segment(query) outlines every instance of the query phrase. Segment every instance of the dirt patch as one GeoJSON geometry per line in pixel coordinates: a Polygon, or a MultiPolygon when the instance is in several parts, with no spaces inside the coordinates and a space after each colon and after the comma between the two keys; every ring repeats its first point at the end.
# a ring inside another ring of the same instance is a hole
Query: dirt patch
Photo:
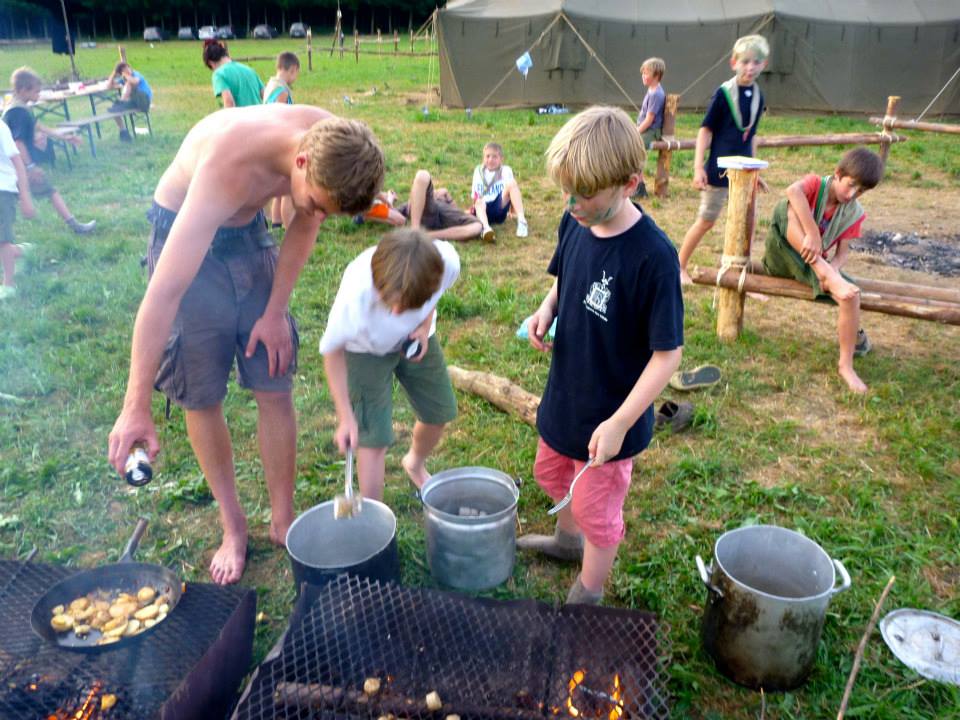
{"type": "Polygon", "coordinates": [[[851,250],[868,253],[878,257],[884,264],[900,268],[951,277],[960,276],[960,235],[954,235],[946,238],[926,237],[913,233],[867,230],[862,238],[851,243],[851,250]]]}
{"type": "Polygon", "coordinates": [[[936,595],[940,598],[947,599],[953,597],[956,589],[960,583],[960,568],[947,566],[943,567],[937,567],[925,566],[922,570],[922,574],[930,585],[936,595]]]}

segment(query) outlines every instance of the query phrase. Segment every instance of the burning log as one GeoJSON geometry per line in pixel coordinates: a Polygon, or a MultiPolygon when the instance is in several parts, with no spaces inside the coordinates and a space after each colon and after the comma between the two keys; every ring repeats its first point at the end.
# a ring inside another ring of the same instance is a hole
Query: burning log
{"type": "Polygon", "coordinates": [[[458,389],[478,395],[506,412],[514,414],[532,426],[536,426],[536,416],[540,398],[499,376],[490,373],[466,370],[450,364],[448,371],[452,384],[458,389]]]}
{"type": "MultiPolygon", "coordinates": [[[[444,703],[437,707],[435,702],[428,702],[428,697],[414,699],[382,686],[376,695],[367,695],[362,691],[316,683],[279,682],[274,692],[274,703],[298,710],[337,707],[353,712],[367,713],[376,716],[392,715],[400,717],[416,714],[444,718],[454,713],[482,716],[491,720],[543,720],[543,713],[517,708],[476,706],[457,703],[455,709],[452,703],[444,703]]],[[[434,700],[440,700],[438,695],[434,700]]]]}

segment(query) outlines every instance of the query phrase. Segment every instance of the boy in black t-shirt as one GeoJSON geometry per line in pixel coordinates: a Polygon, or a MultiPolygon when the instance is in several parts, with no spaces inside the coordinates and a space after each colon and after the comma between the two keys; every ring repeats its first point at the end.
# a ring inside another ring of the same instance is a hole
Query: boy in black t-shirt
{"type": "MultiPolygon", "coordinates": [[[[701,202],[696,220],[686,233],[679,252],[682,284],[692,284],[687,271],[687,265],[694,251],[706,233],[713,227],[725,204],[728,188],[727,177],[721,177],[716,158],[724,156],[754,156],[756,149],[756,132],[760,117],[765,108],[760,88],[755,81],[766,66],[769,55],[769,46],[765,38],[759,35],[749,35],[738,39],[733,47],[730,65],[737,75],[721,85],[714,94],[697,135],[695,153],[693,186],[701,191],[701,202]],[[704,155],[708,147],[710,154],[705,168],[704,155]]],[[[761,189],[766,190],[766,184],[760,180],[761,189]]]]}
{"type": "Polygon", "coordinates": [[[564,560],[582,560],[582,570],[567,595],[567,603],[599,603],[625,529],[622,511],[632,472],[633,457],[650,442],[653,424],[652,404],[680,363],[683,340],[683,309],[677,254],[670,240],[630,199],[636,192],[646,152],[630,118],[620,109],[594,106],[571,119],[554,138],[547,151],[547,173],[563,190],[567,210],[560,223],[558,244],[548,269],[557,279],[529,324],[530,343],[540,351],[553,350],[549,376],[536,419],[540,438],[534,471],[537,481],[555,501],[563,498],[576,474],[589,459],[591,466],[577,482],[572,502],[560,511],[554,536],[528,535],[518,538],[518,546],[564,560]],[[551,344],[543,339],[556,316],[556,340],[551,344]]]}
{"type": "Polygon", "coordinates": [[[13,71],[10,81],[13,88],[13,100],[2,115],[2,119],[8,126],[25,165],[32,197],[49,197],[54,208],[68,226],[76,233],[82,235],[91,233],[96,225],[95,219],[83,224],[78,221],[68,207],[64,199],[49,181],[43,170],[39,167],[40,163],[53,163],[53,147],[47,139],[52,137],[79,145],[80,139],[73,135],[63,135],[62,131],[44,126],[36,121],[29,106],[38,100],[41,88],[41,78],[28,67],[24,66],[13,71]]]}

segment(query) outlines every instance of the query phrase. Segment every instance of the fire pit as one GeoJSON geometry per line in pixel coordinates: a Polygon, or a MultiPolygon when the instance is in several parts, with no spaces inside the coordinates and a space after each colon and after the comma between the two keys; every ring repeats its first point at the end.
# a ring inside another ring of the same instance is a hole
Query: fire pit
{"type": "Polygon", "coordinates": [[[233,720],[331,718],[442,718],[457,714],[461,720],[511,718],[522,720],[563,717],[619,719],[669,717],[665,681],[666,633],[651,613],[602,607],[567,606],[557,609],[532,600],[506,601],[480,600],[434,590],[411,589],[343,575],[322,588],[304,587],[286,633],[254,675],[233,716],[233,720]]]}
{"type": "Polygon", "coordinates": [[[31,630],[30,617],[34,603],[53,584],[74,573],[76,569],[41,564],[0,561],[0,717],[4,720],[77,720],[169,718],[179,720],[224,717],[251,660],[256,596],[252,589],[190,583],[176,610],[155,632],[138,643],[90,656],[59,649],[38,636],[31,630]]]}

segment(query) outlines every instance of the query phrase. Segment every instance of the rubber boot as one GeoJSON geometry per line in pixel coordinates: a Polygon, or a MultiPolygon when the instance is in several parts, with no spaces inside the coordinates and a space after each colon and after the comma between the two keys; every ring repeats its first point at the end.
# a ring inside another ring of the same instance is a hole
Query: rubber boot
{"type": "Polygon", "coordinates": [[[76,234],[81,235],[91,234],[96,226],[96,220],[92,220],[86,223],[80,223],[75,217],[71,217],[66,223],[76,234]]]}
{"type": "Polygon", "coordinates": [[[566,600],[567,605],[568,604],[600,605],[604,595],[602,588],[598,593],[583,587],[579,573],[576,579],[569,591],[566,600]]]}
{"type": "Polygon", "coordinates": [[[553,536],[532,534],[524,535],[517,539],[516,544],[519,549],[533,551],[561,561],[580,561],[582,557],[583,545],[582,535],[567,533],[557,527],[553,536]]]}

